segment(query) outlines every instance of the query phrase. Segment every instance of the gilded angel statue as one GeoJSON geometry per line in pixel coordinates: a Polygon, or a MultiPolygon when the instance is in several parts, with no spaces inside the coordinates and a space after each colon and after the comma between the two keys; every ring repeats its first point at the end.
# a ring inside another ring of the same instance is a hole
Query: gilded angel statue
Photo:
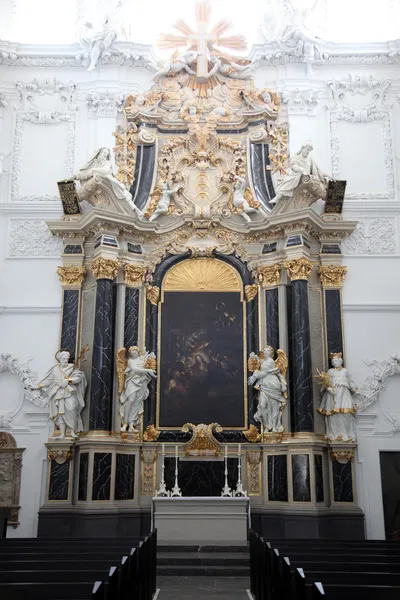
{"type": "Polygon", "coordinates": [[[120,400],[121,432],[125,432],[128,428],[128,432],[138,433],[137,425],[139,425],[141,416],[143,413],[143,405],[149,394],[148,385],[152,377],[156,379],[156,356],[153,352],[141,354],[138,346],[131,346],[128,351],[128,357],[127,359],[125,347],[117,351],[116,363],[118,376],[120,400]]]}
{"type": "Polygon", "coordinates": [[[277,358],[274,362],[274,349],[270,346],[266,346],[258,355],[251,353],[248,360],[248,370],[254,372],[248,379],[248,385],[254,385],[255,389],[259,390],[259,398],[257,410],[254,416],[255,420],[262,424],[266,432],[283,432],[282,417],[282,411],[286,404],[287,392],[287,383],[285,377],[288,365],[288,360],[285,352],[279,348],[277,351],[277,358]]]}

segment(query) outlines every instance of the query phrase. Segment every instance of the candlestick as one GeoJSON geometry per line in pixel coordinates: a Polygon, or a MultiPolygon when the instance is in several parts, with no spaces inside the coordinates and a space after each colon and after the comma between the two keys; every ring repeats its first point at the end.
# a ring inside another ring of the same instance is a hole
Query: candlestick
{"type": "Polygon", "coordinates": [[[236,497],[247,497],[247,492],[243,488],[241,477],[241,444],[239,444],[238,453],[238,476],[236,488],[233,492],[233,496],[236,497]]]}
{"type": "Polygon", "coordinates": [[[165,445],[166,444],[162,443],[162,454],[165,454],[165,445]]]}
{"type": "Polygon", "coordinates": [[[176,444],[175,449],[175,456],[177,459],[178,455],[178,447],[176,444]]]}
{"type": "Polygon", "coordinates": [[[239,442],[238,447],[238,454],[240,457],[241,451],[241,445],[239,442]]]}
{"type": "Polygon", "coordinates": [[[228,454],[228,449],[226,444],[225,446],[225,458],[227,458],[228,454]]]}
{"type": "Polygon", "coordinates": [[[166,487],[164,475],[165,467],[165,450],[164,443],[162,444],[161,463],[161,478],[159,488],[156,492],[156,496],[159,497],[169,497],[171,492],[167,490],[166,487]]]}
{"type": "Polygon", "coordinates": [[[176,444],[175,449],[175,479],[174,486],[171,492],[171,497],[181,497],[182,495],[181,490],[178,483],[178,463],[179,459],[178,454],[178,447],[176,444]]]}
{"type": "Polygon", "coordinates": [[[224,472],[225,476],[225,484],[221,492],[221,496],[224,497],[232,497],[232,493],[231,489],[228,485],[228,471],[227,462],[228,458],[227,445],[225,445],[225,456],[224,458],[225,468],[224,472]]]}

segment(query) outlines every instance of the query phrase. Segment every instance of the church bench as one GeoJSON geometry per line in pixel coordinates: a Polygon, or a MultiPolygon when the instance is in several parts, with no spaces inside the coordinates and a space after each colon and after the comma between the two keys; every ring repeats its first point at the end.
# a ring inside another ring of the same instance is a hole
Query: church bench
{"type": "Polygon", "coordinates": [[[322,570],[347,571],[370,572],[400,573],[400,560],[393,562],[353,562],[351,561],[343,562],[343,558],[337,561],[306,561],[300,559],[296,560],[290,557],[290,562],[293,568],[300,567],[306,571],[311,570],[315,567],[322,570]]]}
{"type": "Polygon", "coordinates": [[[353,571],[354,572],[336,571],[328,571],[317,569],[311,570],[304,570],[306,578],[309,582],[319,581],[324,584],[336,583],[351,584],[355,585],[359,584],[376,586],[400,586],[400,573],[393,573],[377,572],[369,573],[353,571]]]}
{"type": "MultiPolygon", "coordinates": [[[[94,581],[78,582],[63,582],[62,585],[52,582],[45,582],[14,583],[0,583],[0,598],[3,600],[64,600],[73,598],[79,600],[88,600],[91,598],[94,585],[94,581]]],[[[96,600],[102,600],[101,593],[97,592],[96,600]]]]}
{"type": "Polygon", "coordinates": [[[11,583],[15,582],[20,583],[59,582],[60,584],[64,582],[76,582],[85,581],[106,580],[109,572],[109,568],[94,570],[51,570],[40,569],[42,570],[14,570],[0,571],[0,583],[11,583]]]}
{"type": "MultiPolygon", "coordinates": [[[[109,568],[110,564],[110,559],[102,559],[98,560],[94,559],[85,561],[73,559],[74,560],[59,560],[55,557],[54,559],[40,560],[30,560],[2,561],[0,558],[0,572],[5,570],[12,571],[19,570],[23,571],[36,570],[57,570],[61,571],[66,570],[103,570],[109,568]]],[[[120,557],[115,561],[115,565],[119,563],[120,557]]]]}
{"type": "Polygon", "coordinates": [[[339,584],[330,584],[326,585],[322,583],[324,594],[318,596],[313,584],[306,584],[307,592],[307,599],[317,600],[317,598],[323,598],[326,600],[398,600],[400,596],[400,587],[384,586],[352,585],[347,584],[343,585],[339,584]]]}

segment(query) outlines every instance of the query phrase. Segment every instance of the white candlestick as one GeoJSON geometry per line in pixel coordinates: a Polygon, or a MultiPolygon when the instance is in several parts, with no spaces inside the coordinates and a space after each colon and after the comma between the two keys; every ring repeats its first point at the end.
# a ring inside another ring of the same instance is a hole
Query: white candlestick
{"type": "Polygon", "coordinates": [[[225,446],[225,455],[226,459],[228,455],[228,449],[226,444],[225,446]]]}
{"type": "Polygon", "coordinates": [[[238,454],[240,457],[241,451],[241,445],[239,442],[238,447],[238,454]]]}
{"type": "Polygon", "coordinates": [[[166,444],[162,443],[162,454],[165,454],[165,445],[166,444]]]}
{"type": "Polygon", "coordinates": [[[175,455],[177,459],[178,457],[178,447],[176,444],[175,449],[175,455]]]}

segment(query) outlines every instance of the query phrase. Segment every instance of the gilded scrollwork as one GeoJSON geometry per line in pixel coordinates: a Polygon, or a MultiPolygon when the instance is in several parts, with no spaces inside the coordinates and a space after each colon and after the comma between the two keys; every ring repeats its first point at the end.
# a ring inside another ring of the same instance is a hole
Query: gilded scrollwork
{"type": "Polygon", "coordinates": [[[342,288],[344,280],[348,269],[344,266],[330,265],[320,266],[318,271],[320,276],[322,287],[337,287],[342,288]]]}
{"type": "Polygon", "coordinates": [[[85,277],[86,271],[86,267],[82,266],[70,265],[60,267],[57,268],[57,273],[60,279],[62,286],[82,286],[85,277]]]}
{"type": "Polygon", "coordinates": [[[278,263],[271,265],[261,266],[257,267],[257,271],[260,284],[266,287],[273,287],[279,285],[280,281],[281,265],[278,263]]]}
{"type": "Polygon", "coordinates": [[[250,495],[261,495],[262,493],[261,461],[261,450],[250,450],[245,454],[247,455],[248,475],[248,489],[250,495]]]}
{"type": "Polygon", "coordinates": [[[123,268],[124,284],[137,287],[142,284],[146,273],[146,267],[138,265],[128,264],[130,263],[124,263],[123,268]]]}
{"type": "Polygon", "coordinates": [[[313,263],[307,259],[302,257],[298,259],[288,260],[284,262],[284,266],[287,271],[289,276],[292,281],[299,280],[308,280],[310,276],[313,269],[313,263]]]}
{"type": "Polygon", "coordinates": [[[213,436],[213,429],[217,432],[222,432],[222,428],[219,424],[215,423],[207,425],[203,424],[195,425],[191,423],[186,423],[182,428],[182,432],[187,433],[192,430],[192,438],[184,447],[184,454],[191,456],[211,456],[209,455],[219,456],[221,450],[221,446],[213,436]]]}
{"type": "Polygon", "coordinates": [[[91,262],[91,270],[95,279],[115,279],[119,270],[121,265],[118,260],[110,259],[100,257],[91,262]]]}
{"type": "Polygon", "coordinates": [[[158,304],[160,297],[160,288],[156,286],[152,286],[150,285],[146,287],[146,295],[151,304],[156,306],[158,304]]]}

